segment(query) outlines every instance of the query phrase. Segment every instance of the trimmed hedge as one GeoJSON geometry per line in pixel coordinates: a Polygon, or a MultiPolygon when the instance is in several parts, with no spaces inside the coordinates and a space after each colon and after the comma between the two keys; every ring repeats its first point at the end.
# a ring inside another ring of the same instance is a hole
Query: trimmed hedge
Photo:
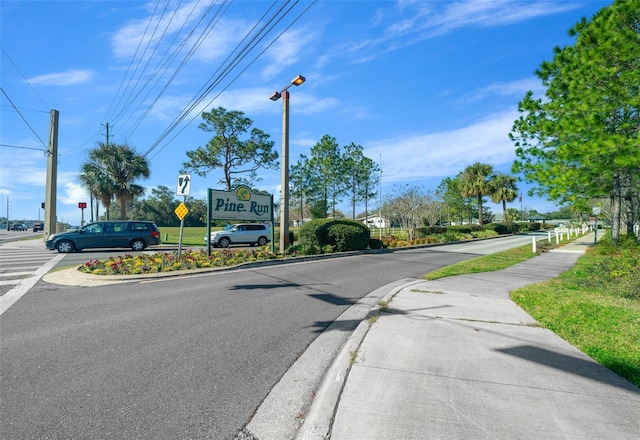
{"type": "Polygon", "coordinates": [[[432,235],[441,234],[445,233],[448,229],[444,227],[430,226],[429,227],[425,227],[417,228],[415,231],[415,237],[418,238],[425,238],[432,235]]]}
{"type": "Polygon", "coordinates": [[[513,223],[491,223],[484,225],[484,230],[489,230],[494,231],[500,235],[512,234],[520,231],[520,225],[513,223]]]}
{"type": "Polygon", "coordinates": [[[370,242],[370,229],[362,223],[357,221],[344,219],[315,219],[304,224],[300,229],[299,234],[301,246],[310,247],[314,247],[318,249],[324,249],[329,245],[338,252],[347,251],[368,249],[370,242]]]}
{"type": "Polygon", "coordinates": [[[529,222],[526,226],[527,230],[530,231],[536,231],[540,230],[541,226],[541,224],[537,222],[529,222]]]}
{"type": "Polygon", "coordinates": [[[446,227],[446,232],[451,232],[465,234],[469,234],[472,232],[476,231],[480,231],[483,229],[480,225],[472,224],[468,224],[466,225],[451,225],[446,227]]]}

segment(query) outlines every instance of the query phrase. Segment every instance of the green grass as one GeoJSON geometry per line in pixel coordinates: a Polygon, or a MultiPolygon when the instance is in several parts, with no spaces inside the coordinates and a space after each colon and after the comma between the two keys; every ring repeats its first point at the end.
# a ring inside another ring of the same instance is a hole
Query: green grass
{"type": "MultiPolygon", "coordinates": [[[[640,275],[637,269],[640,265],[640,244],[631,240],[624,240],[616,247],[604,240],[581,257],[573,268],[554,279],[542,283],[529,285],[511,292],[511,299],[536,319],[541,326],[549,329],[603,365],[636,385],[640,387],[640,275]]],[[[502,269],[534,256],[529,245],[507,251],[470,260],[427,274],[425,278],[434,279],[446,276],[502,269]]]]}
{"type": "MultiPolygon", "coordinates": [[[[206,227],[183,227],[183,237],[182,244],[183,246],[206,247],[206,243],[203,241],[206,234],[206,227]]],[[[161,239],[164,244],[178,244],[180,235],[180,227],[169,227],[165,226],[163,227],[159,227],[161,234],[161,239]]],[[[222,230],[222,227],[211,227],[212,231],[222,230]]],[[[294,231],[299,228],[290,228],[290,231],[294,231]]],[[[275,231],[276,232],[280,229],[276,226],[275,231]]]]}
{"type": "Polygon", "coordinates": [[[465,274],[488,272],[501,270],[520,262],[536,256],[536,253],[532,252],[532,245],[528,244],[497,253],[483,256],[464,261],[432,271],[424,275],[423,278],[430,280],[446,277],[465,274]]]}
{"type": "MultiPolygon", "coordinates": [[[[206,243],[203,241],[206,234],[206,227],[183,227],[183,233],[182,246],[191,246],[206,247],[206,243]]],[[[161,234],[161,239],[164,244],[178,244],[180,236],[180,227],[159,227],[161,234]]],[[[220,227],[212,228],[212,230],[222,230],[221,226],[220,227]]]]}

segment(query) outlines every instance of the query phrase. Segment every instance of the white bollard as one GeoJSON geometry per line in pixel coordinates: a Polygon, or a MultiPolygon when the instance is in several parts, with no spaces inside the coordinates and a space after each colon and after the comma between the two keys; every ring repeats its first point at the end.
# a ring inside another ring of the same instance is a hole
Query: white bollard
{"type": "Polygon", "coordinates": [[[559,244],[559,234],[557,230],[553,231],[555,232],[556,244],[559,244]]]}
{"type": "Polygon", "coordinates": [[[536,238],[534,237],[532,237],[532,251],[533,253],[537,253],[537,251],[536,244],[537,246],[536,238]]]}
{"type": "Polygon", "coordinates": [[[548,243],[550,244],[552,243],[551,232],[552,231],[547,231],[548,233],[548,243]]]}

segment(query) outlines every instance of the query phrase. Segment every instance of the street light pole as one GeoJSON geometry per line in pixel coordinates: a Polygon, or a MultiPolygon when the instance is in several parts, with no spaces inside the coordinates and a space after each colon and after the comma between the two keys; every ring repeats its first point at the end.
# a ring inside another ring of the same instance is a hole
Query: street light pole
{"type": "Polygon", "coordinates": [[[282,92],[283,108],[282,137],[282,161],[281,184],[280,219],[280,236],[279,245],[280,251],[283,255],[289,243],[289,182],[289,97],[289,93],[286,89],[282,92]]]}
{"type": "Polygon", "coordinates": [[[303,83],[306,79],[301,75],[297,75],[291,82],[291,83],[280,92],[274,92],[269,99],[276,101],[282,97],[283,101],[282,141],[282,161],[281,184],[280,217],[280,232],[279,247],[280,253],[284,254],[289,242],[289,95],[288,88],[293,85],[297,86],[303,83]]]}

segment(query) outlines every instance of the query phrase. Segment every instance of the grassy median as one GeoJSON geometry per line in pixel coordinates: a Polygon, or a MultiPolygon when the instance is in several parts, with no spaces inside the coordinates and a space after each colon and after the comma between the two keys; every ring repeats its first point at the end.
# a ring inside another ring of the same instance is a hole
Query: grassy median
{"type": "MultiPolygon", "coordinates": [[[[633,237],[623,237],[615,247],[607,236],[594,247],[589,249],[573,268],[554,279],[542,283],[529,285],[511,292],[511,298],[542,325],[560,336],[603,365],[640,387],[640,269],[640,243],[633,237]]],[[[499,270],[535,256],[529,245],[496,254],[480,257],[429,273],[424,278],[434,279],[446,276],[499,270]]]]}

